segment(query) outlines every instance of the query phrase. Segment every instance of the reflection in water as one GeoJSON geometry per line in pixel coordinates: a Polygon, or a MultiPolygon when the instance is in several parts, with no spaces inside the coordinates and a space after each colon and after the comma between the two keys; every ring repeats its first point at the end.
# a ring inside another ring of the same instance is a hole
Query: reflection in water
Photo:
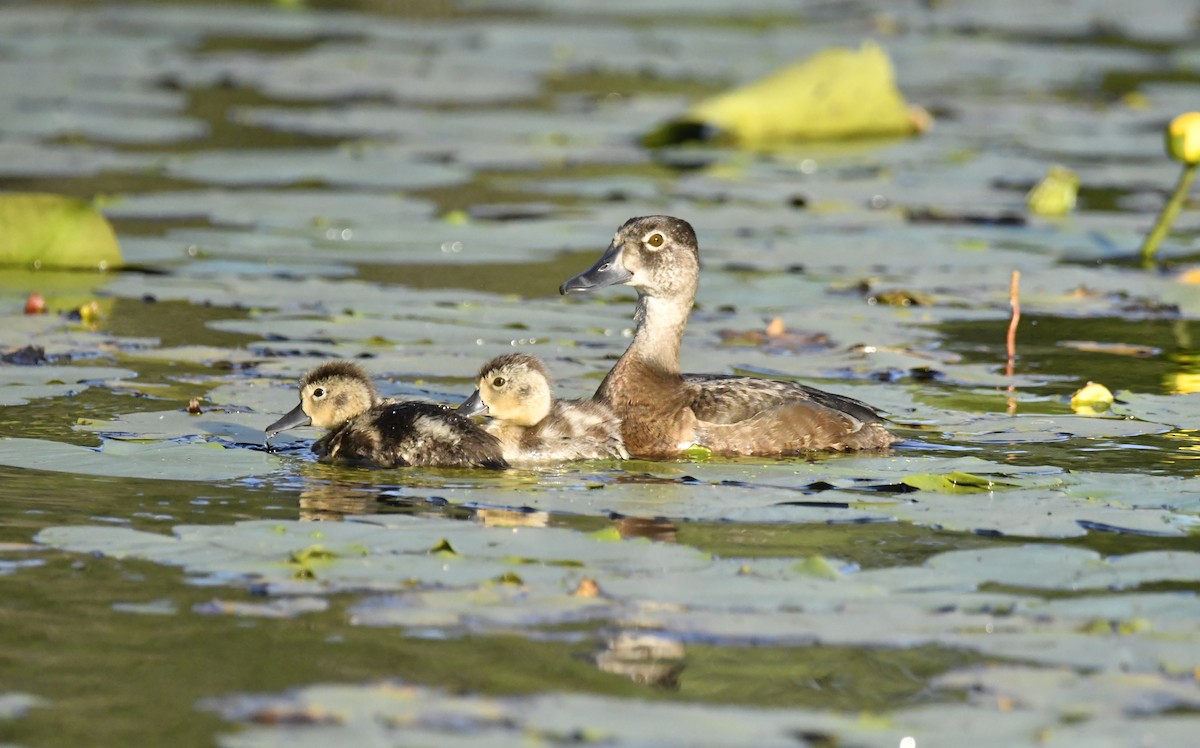
{"type": "Polygon", "coordinates": [[[1166,374],[1164,385],[1166,390],[1172,394],[1187,394],[1200,392],[1200,354],[1190,350],[1190,339],[1185,339],[1181,342],[1186,343],[1187,347],[1173,353],[1168,357],[1171,362],[1177,365],[1177,369],[1166,374]]]}
{"type": "MultiPolygon", "coordinates": [[[[477,521],[487,526],[518,527],[546,527],[550,521],[549,513],[528,508],[488,508],[463,506],[451,503],[440,497],[420,495],[413,492],[422,490],[419,480],[405,485],[349,480],[333,476],[327,466],[313,463],[307,466],[298,483],[299,520],[308,521],[340,521],[349,516],[380,514],[401,514],[477,521]]],[[[444,488],[453,485],[443,481],[438,487],[444,488]]]]}
{"type": "Polygon", "coordinates": [[[682,642],[652,632],[640,631],[622,631],[608,641],[604,649],[594,655],[593,660],[597,667],[604,672],[625,676],[635,683],[670,690],[679,690],[680,676],[685,667],[685,648],[682,642]]]}
{"type": "Polygon", "coordinates": [[[672,543],[677,542],[677,526],[669,520],[660,518],[622,517],[614,520],[615,527],[623,539],[645,538],[656,541],[672,543]]]}
{"type": "Polygon", "coordinates": [[[490,527],[548,527],[550,517],[549,513],[544,511],[478,508],[474,510],[474,517],[484,525],[490,527]]]}
{"type": "Polygon", "coordinates": [[[1194,429],[1178,429],[1164,435],[1166,439],[1182,442],[1178,449],[1180,453],[1176,456],[1183,459],[1200,459],[1200,432],[1194,429]]]}
{"type": "MultiPolygon", "coordinates": [[[[391,487],[368,484],[360,484],[333,481],[307,483],[299,495],[299,519],[306,521],[340,521],[346,516],[373,514],[389,511],[392,506],[401,511],[409,510],[417,514],[416,501],[409,502],[387,495],[391,487]]],[[[429,514],[441,514],[432,510],[429,514]]]]}

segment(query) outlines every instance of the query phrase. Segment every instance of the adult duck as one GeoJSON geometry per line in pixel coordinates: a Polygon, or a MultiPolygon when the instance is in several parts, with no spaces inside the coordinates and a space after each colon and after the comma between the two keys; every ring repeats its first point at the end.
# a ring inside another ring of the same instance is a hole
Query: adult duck
{"type": "Polygon", "coordinates": [[[608,249],[592,268],[562,283],[560,293],[582,292],[619,284],[632,286],[638,293],[633,341],[597,389],[595,399],[608,404],[621,420],[626,449],[635,456],[664,458],[675,456],[692,446],[704,446],[716,454],[773,456],[824,450],[869,450],[886,448],[898,439],[885,429],[876,409],[858,400],[792,382],[728,375],[681,374],[679,362],[681,342],[699,285],[699,246],[690,223],[670,216],[631,217],[616,233],[608,249]]]}
{"type": "Polygon", "coordinates": [[[281,431],[304,426],[327,429],[328,433],[314,444],[312,450],[322,459],[384,468],[414,466],[507,468],[499,441],[468,418],[441,405],[422,402],[392,402],[381,399],[370,378],[361,367],[346,361],[333,361],[322,364],[306,374],[300,381],[299,405],[265,429],[268,439],[281,431]]]}
{"type": "Polygon", "coordinates": [[[522,353],[512,353],[493,358],[482,367],[477,377],[477,389],[458,409],[465,415],[488,415],[492,420],[484,428],[500,440],[505,458],[511,464],[550,462],[584,459],[627,459],[629,455],[623,444],[620,422],[606,403],[594,400],[563,400],[554,398],[549,376],[541,359],[522,353]]]}

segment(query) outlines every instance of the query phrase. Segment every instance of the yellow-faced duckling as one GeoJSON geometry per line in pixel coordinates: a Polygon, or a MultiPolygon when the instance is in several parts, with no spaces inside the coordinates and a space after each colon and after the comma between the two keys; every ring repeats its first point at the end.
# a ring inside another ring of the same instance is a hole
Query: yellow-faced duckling
{"type": "Polygon", "coordinates": [[[468,467],[507,468],[499,441],[468,418],[443,406],[421,402],[388,402],[381,399],[367,374],[357,365],[344,361],[334,361],[317,366],[300,380],[300,405],[266,428],[268,438],[282,431],[303,426],[329,429],[328,433],[313,445],[313,451],[323,459],[387,468],[406,466],[468,467]]]}
{"type": "Polygon", "coordinates": [[[796,383],[740,376],[681,374],[679,363],[681,342],[698,287],[700,266],[696,236],[690,223],[670,216],[633,217],[619,228],[607,250],[592,268],[564,282],[559,291],[564,294],[624,284],[637,289],[636,330],[632,343],[603,381],[594,397],[608,404],[621,420],[626,448],[637,457],[671,457],[696,444],[725,455],[785,455],[817,450],[864,450],[885,448],[898,440],[882,426],[882,419],[874,408],[857,400],[796,383]]]}
{"type": "Polygon", "coordinates": [[[625,459],[629,457],[622,440],[620,422],[606,404],[593,400],[558,400],[553,397],[549,376],[542,362],[537,358],[526,354],[514,353],[497,357],[486,363],[479,372],[476,391],[458,409],[464,415],[489,415],[493,420],[484,428],[500,440],[505,458],[512,464],[583,459],[625,459]]]}

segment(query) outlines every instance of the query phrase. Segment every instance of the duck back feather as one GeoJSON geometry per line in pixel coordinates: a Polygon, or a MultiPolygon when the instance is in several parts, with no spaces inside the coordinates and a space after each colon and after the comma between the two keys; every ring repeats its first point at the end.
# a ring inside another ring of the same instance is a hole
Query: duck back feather
{"type": "MultiPolygon", "coordinates": [[[[624,446],[620,422],[606,405],[593,401],[571,400],[555,400],[548,416],[533,426],[522,429],[520,434],[514,434],[512,439],[500,437],[505,446],[505,455],[511,462],[584,460],[593,459],[627,459],[629,455],[624,446]]],[[[495,422],[499,427],[498,431],[504,432],[503,422],[495,422]]]]}
{"type": "Polygon", "coordinates": [[[468,419],[440,405],[420,402],[382,403],[351,419],[315,444],[313,450],[320,457],[341,462],[389,468],[407,466],[476,467],[499,469],[508,468],[500,442],[468,419]]]}

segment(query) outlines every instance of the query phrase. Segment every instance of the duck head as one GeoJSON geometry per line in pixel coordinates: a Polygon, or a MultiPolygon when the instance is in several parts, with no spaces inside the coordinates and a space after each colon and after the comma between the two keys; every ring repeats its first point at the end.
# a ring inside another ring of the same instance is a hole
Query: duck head
{"type": "Polygon", "coordinates": [[[378,395],[368,375],[358,365],[345,361],[336,361],[322,364],[305,375],[300,382],[300,402],[295,408],[265,429],[268,437],[289,429],[306,426],[312,426],[323,429],[331,429],[368,410],[378,401],[378,395]]]}
{"type": "Polygon", "coordinates": [[[609,247],[592,268],[564,282],[560,287],[560,294],[582,292],[619,284],[632,286],[643,296],[667,297],[694,294],[698,282],[699,270],[698,243],[692,226],[682,219],[662,215],[631,218],[618,229],[609,247]]]}
{"type": "Polygon", "coordinates": [[[544,366],[538,358],[524,354],[516,353],[503,355],[493,359],[484,365],[477,378],[477,390],[457,410],[464,415],[485,415],[520,426],[531,426],[537,424],[549,414],[553,399],[549,378],[544,366]]]}

